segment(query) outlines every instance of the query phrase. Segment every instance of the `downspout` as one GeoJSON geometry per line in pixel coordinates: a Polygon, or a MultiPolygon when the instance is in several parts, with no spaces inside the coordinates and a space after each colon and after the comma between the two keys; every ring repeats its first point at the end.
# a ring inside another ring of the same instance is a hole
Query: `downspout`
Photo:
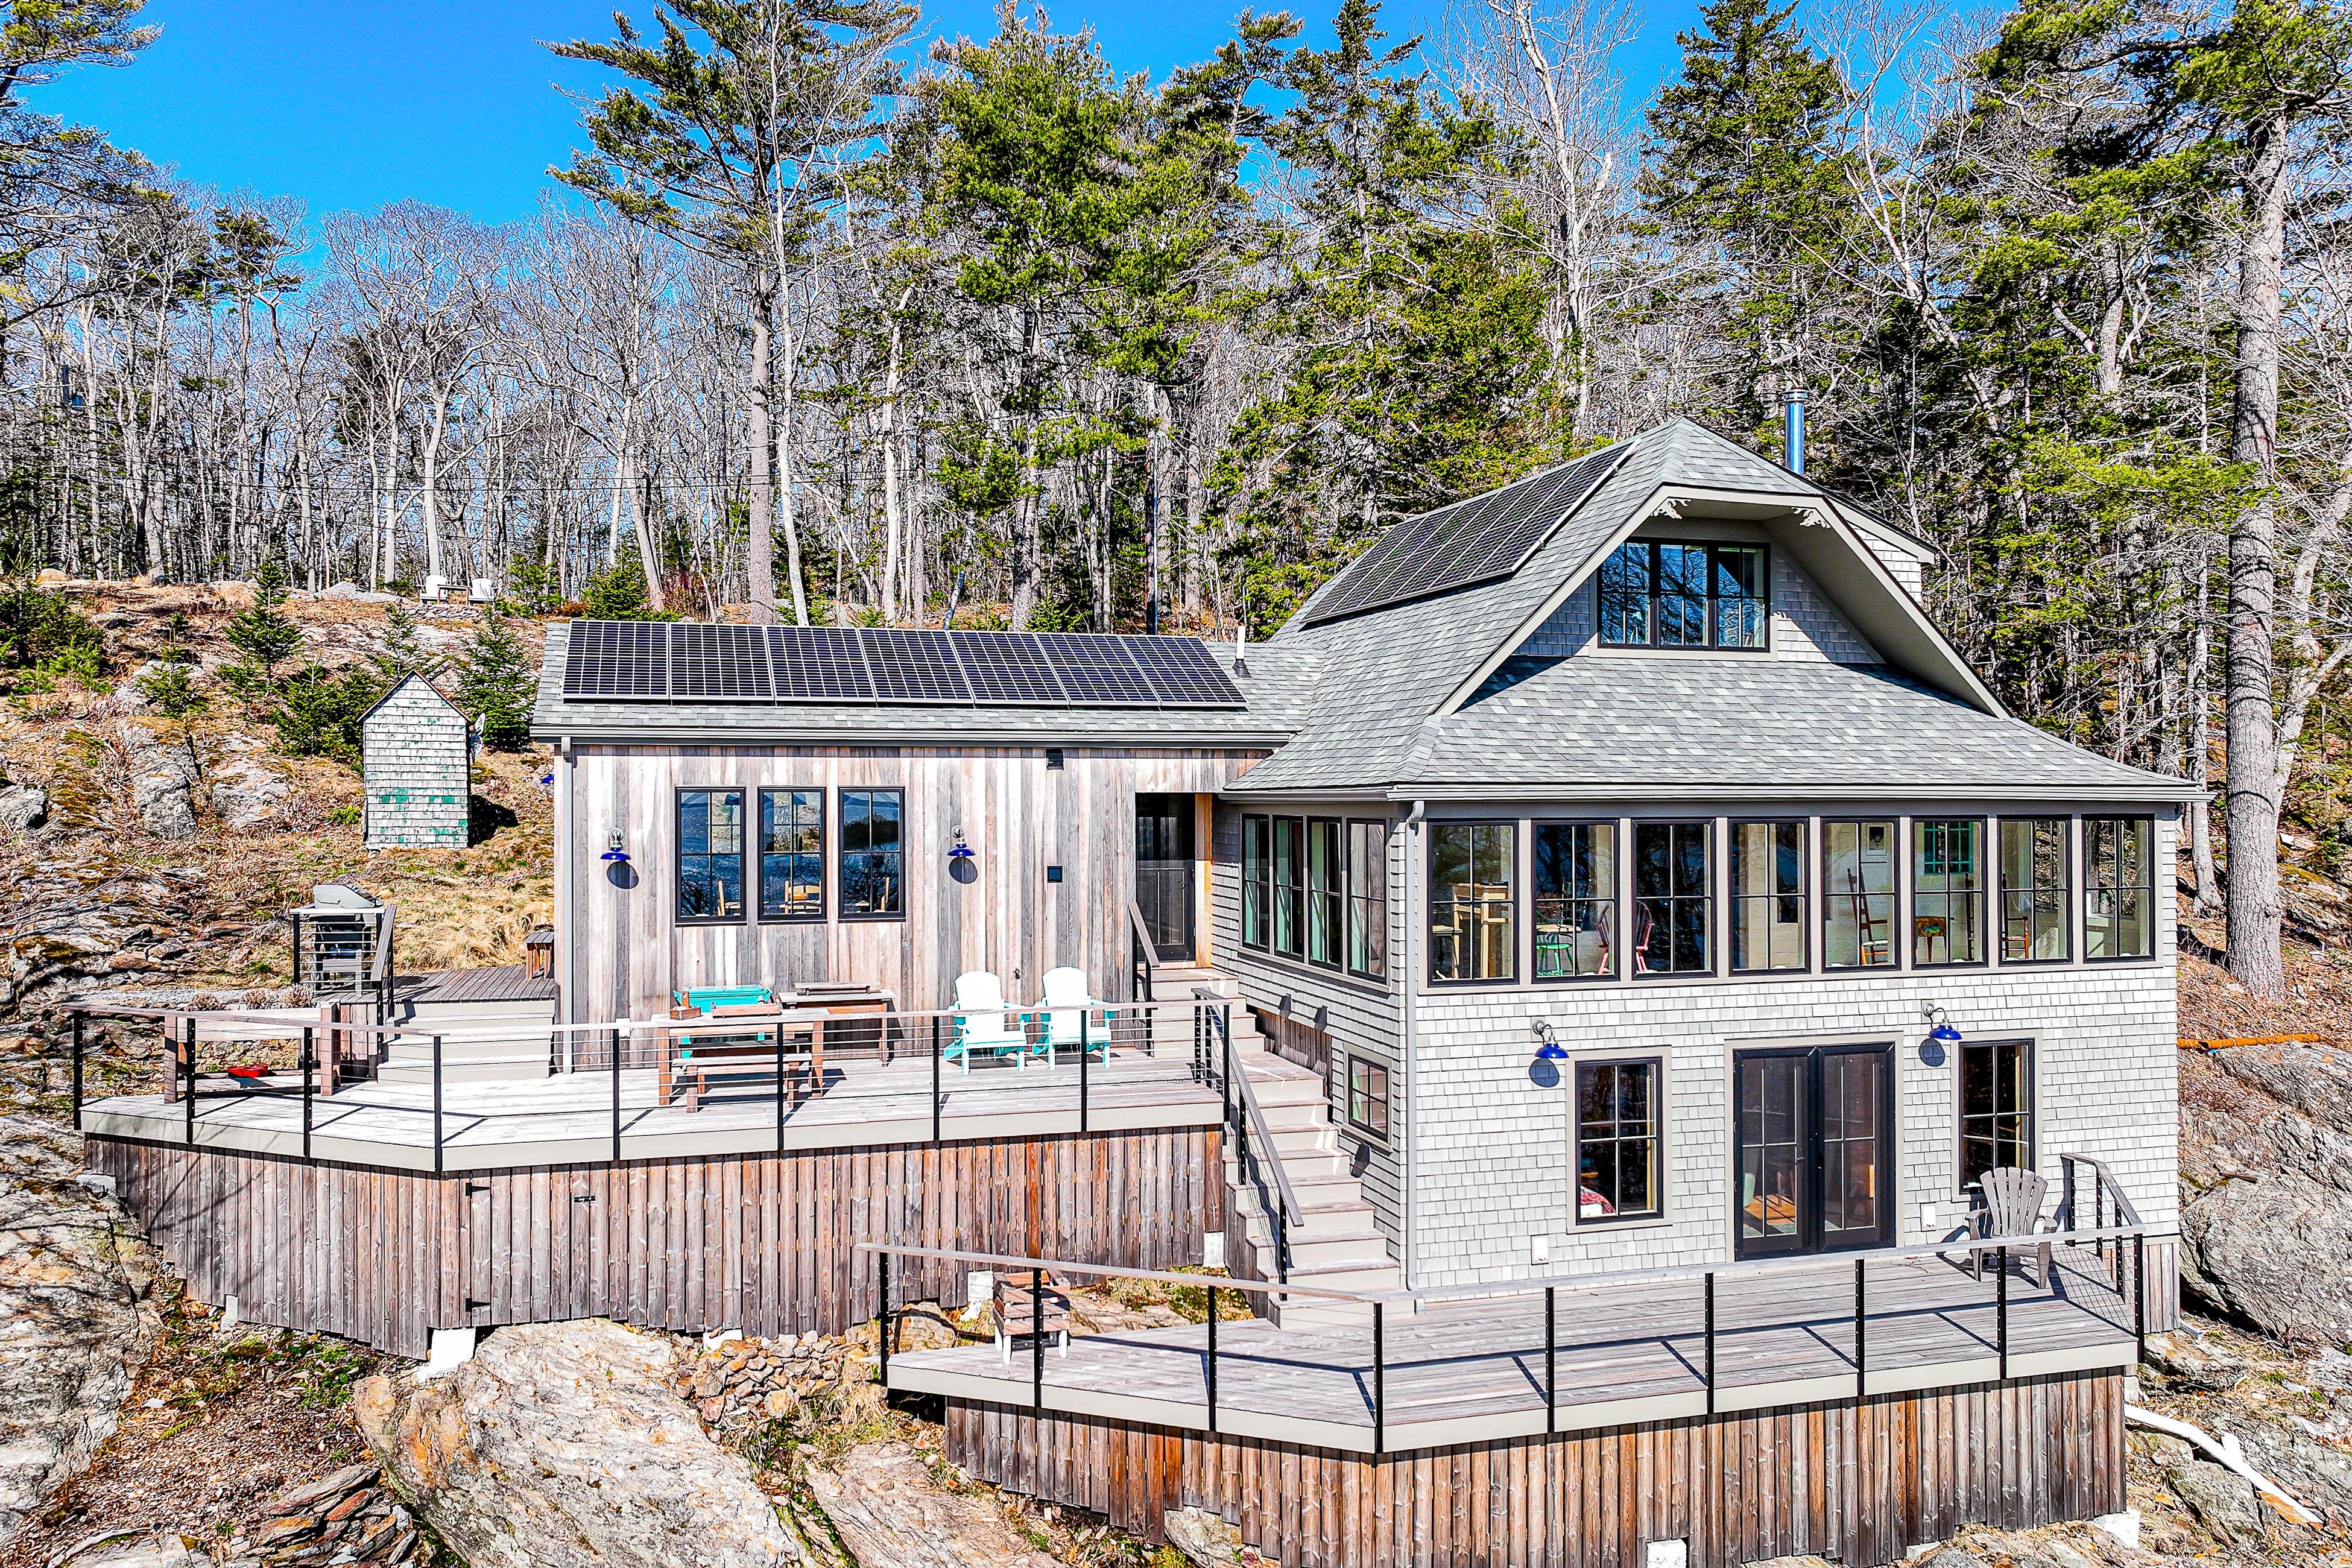
{"type": "Polygon", "coordinates": [[[1421,862],[1420,834],[1425,813],[1425,801],[1416,799],[1405,822],[1404,910],[1402,975],[1402,1037],[1401,1049],[1405,1109],[1404,1128],[1405,1157],[1402,1198],[1402,1275],[1405,1289],[1417,1289],[1416,1262],[1417,1233],[1415,1227],[1418,1159],[1417,1039],[1415,1026],[1416,972],[1413,937],[1418,925],[1417,869],[1421,862]]]}

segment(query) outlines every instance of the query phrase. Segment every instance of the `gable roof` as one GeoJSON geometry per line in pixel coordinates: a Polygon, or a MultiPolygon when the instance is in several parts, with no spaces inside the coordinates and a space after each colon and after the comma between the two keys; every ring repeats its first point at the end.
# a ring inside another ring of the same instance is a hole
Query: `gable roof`
{"type": "Polygon", "coordinates": [[[418,670],[409,670],[362,714],[359,722],[362,726],[380,710],[413,683],[423,687],[445,706],[462,719],[464,715],[456,703],[434,682],[418,670]]]}

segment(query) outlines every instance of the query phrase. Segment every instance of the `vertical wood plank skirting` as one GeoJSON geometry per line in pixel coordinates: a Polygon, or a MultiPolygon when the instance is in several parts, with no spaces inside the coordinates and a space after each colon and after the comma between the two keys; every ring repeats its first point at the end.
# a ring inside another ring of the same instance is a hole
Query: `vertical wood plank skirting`
{"type": "Polygon", "coordinates": [[[1397,1568],[1425,1563],[1639,1565],[1648,1541],[1686,1540],[1692,1568],[1733,1568],[1743,1563],[1811,1552],[1858,1565],[1901,1563],[1909,1548],[1974,1522],[2017,1530],[2117,1511],[2125,1506],[2122,1377],[2108,1372],[2077,1374],[1376,1457],[950,1399],[946,1406],[946,1456],[982,1480],[1104,1515],[1115,1528],[1161,1542],[1165,1511],[1196,1506],[1236,1524],[1245,1542],[1293,1568],[1397,1568]]]}
{"type": "MultiPolygon", "coordinates": [[[[852,1249],[866,1238],[975,1251],[1023,1252],[1152,1269],[1200,1262],[1204,1235],[1225,1227],[1219,1131],[1200,1128],[470,1172],[442,1176],[95,1137],[85,1142],[88,1168],[109,1175],[197,1300],[217,1304],[236,1293],[246,1319],[268,1326],[330,1333],[421,1359],[435,1328],[601,1317],[686,1332],[738,1327],[751,1335],[840,1331],[876,1314],[874,1261],[852,1249]]],[[[893,1298],[961,1303],[966,1284],[960,1266],[908,1258],[893,1262],[893,1298]]]]}

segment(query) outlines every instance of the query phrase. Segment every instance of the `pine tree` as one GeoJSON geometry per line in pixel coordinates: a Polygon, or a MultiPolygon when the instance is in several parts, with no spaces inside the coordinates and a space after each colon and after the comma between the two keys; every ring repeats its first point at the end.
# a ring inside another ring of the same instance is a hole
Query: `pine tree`
{"type": "Polygon", "coordinates": [[[300,628],[282,610],[288,599],[286,577],[273,556],[265,560],[257,574],[254,603],[232,617],[225,632],[229,641],[250,662],[258,666],[265,679],[274,675],[275,668],[301,644],[300,628]]]}
{"type": "Polygon", "coordinates": [[[458,707],[475,720],[485,744],[499,750],[520,750],[529,742],[529,724],[534,692],[533,671],[507,618],[494,608],[485,611],[483,621],[462,661],[458,689],[458,707]]]}
{"type": "Polygon", "coordinates": [[[386,621],[383,639],[387,653],[383,661],[388,672],[395,677],[424,668],[426,661],[417,640],[418,621],[404,602],[395,600],[386,607],[386,621]]]}

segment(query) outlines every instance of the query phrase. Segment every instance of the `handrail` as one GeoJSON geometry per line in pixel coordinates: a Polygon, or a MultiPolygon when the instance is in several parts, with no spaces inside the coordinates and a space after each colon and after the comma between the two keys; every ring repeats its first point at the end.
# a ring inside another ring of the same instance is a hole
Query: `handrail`
{"type": "MultiPolygon", "coordinates": [[[[1304,1211],[1286,1173],[1281,1156],[1244,1068],[1230,1066],[1227,1075],[1238,1093],[1231,1100],[1242,1160],[1274,1224],[1277,1277],[1286,1280],[1291,1264],[1290,1227],[1304,1225],[1304,1211]],[[1265,1173],[1272,1173],[1274,1186],[1269,1192],[1265,1173]]],[[[1223,1005],[1202,1007],[1229,1057],[1232,1038],[1223,1005]]],[[[1205,986],[1193,987],[1193,1005],[1230,1003],[1205,986]]]]}
{"type": "Polygon", "coordinates": [[[2060,1211],[2069,1225],[2074,1224],[2076,1200],[2074,1165],[2088,1165],[2095,1174],[2105,1196],[2113,1202],[2118,1220],[2136,1227],[2144,1223],[2109,1166],[2096,1158],[2080,1153],[2061,1152],[2055,1156],[2062,1163],[2063,1187],[2060,1211]]]}
{"type": "Polygon", "coordinates": [[[1166,961],[1160,956],[1138,902],[1131,895],[1126,901],[1127,917],[1133,935],[1140,949],[1146,963],[1154,968],[1161,966],[1166,961]]]}
{"type": "Polygon", "coordinates": [[[1152,1270],[1063,1259],[903,1245],[868,1239],[856,1243],[853,1250],[869,1254],[919,1258],[995,1266],[1021,1272],[1040,1269],[1093,1276],[1129,1279],[1194,1288],[1210,1287],[1257,1294],[1307,1295],[1339,1301],[1359,1301],[1370,1299],[1343,1289],[1255,1281],[1234,1277],[1152,1270]]]}

